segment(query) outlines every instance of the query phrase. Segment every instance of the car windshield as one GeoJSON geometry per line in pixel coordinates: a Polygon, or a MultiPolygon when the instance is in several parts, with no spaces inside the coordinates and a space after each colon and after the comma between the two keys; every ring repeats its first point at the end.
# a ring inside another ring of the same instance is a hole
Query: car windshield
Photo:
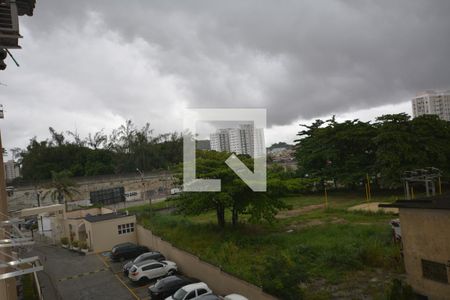
{"type": "Polygon", "coordinates": [[[128,243],[122,243],[124,244],[119,244],[117,245],[112,248],[112,252],[116,252],[118,248],[129,246],[134,244],[128,243]]]}
{"type": "Polygon", "coordinates": [[[170,286],[177,282],[178,280],[179,279],[175,278],[167,277],[169,278],[162,279],[158,281],[155,285],[156,288],[161,288],[165,286],[170,286]]]}
{"type": "Polygon", "coordinates": [[[139,256],[134,260],[134,263],[136,263],[147,260],[148,258],[149,260],[150,255],[148,254],[144,254],[139,256]]]}
{"type": "Polygon", "coordinates": [[[172,296],[174,300],[182,300],[185,296],[188,293],[183,289],[182,288],[180,289],[172,296]]]}

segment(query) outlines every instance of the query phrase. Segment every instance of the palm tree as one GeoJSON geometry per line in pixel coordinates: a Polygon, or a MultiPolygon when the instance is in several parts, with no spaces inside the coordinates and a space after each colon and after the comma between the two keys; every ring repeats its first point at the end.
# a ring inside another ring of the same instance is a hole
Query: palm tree
{"type": "Polygon", "coordinates": [[[76,188],[76,183],[70,179],[71,173],[65,169],[64,171],[58,172],[52,171],[52,182],[50,188],[44,193],[43,198],[50,196],[53,201],[57,200],[60,204],[64,202],[65,206],[65,210],[67,211],[67,198],[72,199],[74,195],[80,193],[76,188]]]}

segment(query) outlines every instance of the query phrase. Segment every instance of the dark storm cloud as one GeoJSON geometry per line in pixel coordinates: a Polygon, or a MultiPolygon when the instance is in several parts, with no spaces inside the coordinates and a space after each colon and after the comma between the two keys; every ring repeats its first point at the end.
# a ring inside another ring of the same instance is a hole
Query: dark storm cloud
{"type": "MultiPolygon", "coordinates": [[[[31,42],[20,54],[29,65],[26,77],[30,78],[34,72],[38,78],[45,78],[48,85],[65,86],[58,94],[48,88],[40,88],[39,95],[47,97],[43,105],[69,109],[81,115],[96,109],[122,118],[135,117],[142,120],[164,118],[163,108],[178,107],[180,102],[189,107],[268,107],[269,124],[288,124],[295,120],[397,103],[407,100],[418,90],[449,87],[450,71],[450,17],[450,1],[424,1],[418,0],[386,1],[264,1],[260,0],[232,1],[41,1],[37,5],[34,17],[23,19],[31,42]],[[64,105],[58,104],[67,88],[80,105],[73,105],[73,98],[64,105]],[[152,114],[139,115],[143,103],[151,104],[152,114]]],[[[12,73],[12,82],[25,75],[12,73]]],[[[12,88],[7,92],[12,98],[17,90],[12,88]]],[[[26,97],[16,97],[26,107],[26,97]]]]}

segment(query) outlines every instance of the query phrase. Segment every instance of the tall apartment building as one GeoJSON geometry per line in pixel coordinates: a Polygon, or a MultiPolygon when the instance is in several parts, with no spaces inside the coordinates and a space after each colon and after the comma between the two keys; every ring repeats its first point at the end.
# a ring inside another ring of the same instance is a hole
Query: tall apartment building
{"type": "Polygon", "coordinates": [[[433,90],[429,90],[418,94],[412,100],[413,116],[416,117],[427,114],[436,115],[443,120],[450,121],[450,90],[445,90],[437,91],[433,90]]]}
{"type": "Polygon", "coordinates": [[[226,129],[218,129],[216,133],[210,134],[210,144],[211,150],[213,150],[221,152],[230,152],[230,146],[229,131],[232,129],[230,128],[226,129]]]}
{"type": "Polygon", "coordinates": [[[265,146],[263,129],[258,128],[254,129],[253,125],[243,124],[236,128],[219,129],[217,132],[210,135],[211,143],[211,150],[222,152],[232,152],[238,154],[247,154],[253,157],[257,157],[265,155],[265,146]]]}
{"type": "Polygon", "coordinates": [[[5,163],[4,162],[5,172],[5,176],[7,181],[10,181],[20,176],[20,171],[19,166],[16,165],[13,160],[10,160],[5,163]]]}

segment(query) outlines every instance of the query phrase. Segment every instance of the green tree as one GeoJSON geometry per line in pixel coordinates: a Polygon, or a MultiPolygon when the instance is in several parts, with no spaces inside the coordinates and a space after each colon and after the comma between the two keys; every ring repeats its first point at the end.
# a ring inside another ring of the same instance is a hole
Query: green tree
{"type": "Polygon", "coordinates": [[[375,167],[381,175],[381,179],[383,184],[388,187],[396,187],[401,186],[401,178],[404,171],[427,167],[436,167],[446,172],[450,171],[450,122],[441,120],[436,116],[428,115],[419,117],[411,120],[407,114],[384,115],[378,118],[375,124],[377,128],[377,135],[374,140],[377,148],[376,155],[375,167]]]}
{"type": "Polygon", "coordinates": [[[43,198],[50,197],[54,201],[56,200],[59,204],[64,203],[67,212],[67,198],[72,199],[75,194],[79,194],[79,192],[76,188],[76,184],[71,179],[71,173],[66,170],[60,172],[56,172],[52,171],[52,180],[51,185],[48,190],[44,193],[43,198]]]}
{"type": "Polygon", "coordinates": [[[441,120],[436,116],[426,115],[411,120],[409,115],[402,113],[378,117],[374,123],[357,121],[359,120],[338,122],[333,118],[327,121],[317,120],[310,126],[302,125],[305,129],[299,132],[296,148],[296,157],[299,167],[299,174],[304,177],[317,178],[323,182],[327,180],[333,180],[336,185],[343,185],[351,188],[361,186],[366,174],[370,174],[372,178],[384,188],[396,188],[402,186],[401,178],[404,171],[428,167],[436,167],[442,170],[444,174],[450,172],[450,122],[441,120]]]}
{"type": "MultiPolygon", "coordinates": [[[[259,222],[263,220],[271,222],[278,210],[285,208],[284,204],[279,198],[278,186],[275,180],[268,180],[268,192],[253,192],[225,163],[226,159],[230,156],[230,153],[210,151],[197,151],[196,166],[197,178],[221,179],[221,192],[187,192],[182,194],[180,204],[181,211],[187,214],[198,214],[212,210],[216,210],[217,222],[220,227],[224,227],[226,222],[225,217],[226,210],[231,210],[231,223],[237,226],[240,214],[249,214],[251,222],[259,222]]],[[[238,155],[240,160],[251,169],[253,168],[253,159],[245,155],[238,155]]]]}
{"type": "Polygon", "coordinates": [[[73,138],[67,141],[62,133],[58,133],[52,127],[50,130],[51,138],[44,141],[38,141],[34,137],[30,142],[25,151],[21,151],[19,162],[22,166],[22,172],[24,180],[36,180],[50,179],[52,171],[59,172],[67,169],[75,176],[84,176],[131,172],[135,172],[136,168],[145,171],[169,169],[182,161],[182,137],[177,133],[169,133],[153,136],[149,123],[139,129],[129,119],[125,124],[114,130],[108,139],[107,135],[100,131],[83,139],[77,132],[67,132],[73,138]]]}
{"type": "Polygon", "coordinates": [[[351,187],[353,187],[364,179],[367,173],[373,173],[373,163],[375,156],[375,146],[373,140],[376,135],[376,130],[370,123],[357,120],[347,121],[340,123],[333,118],[327,121],[317,120],[310,126],[300,125],[306,128],[298,134],[296,158],[298,162],[301,175],[326,180],[332,180],[337,183],[351,187]]]}

